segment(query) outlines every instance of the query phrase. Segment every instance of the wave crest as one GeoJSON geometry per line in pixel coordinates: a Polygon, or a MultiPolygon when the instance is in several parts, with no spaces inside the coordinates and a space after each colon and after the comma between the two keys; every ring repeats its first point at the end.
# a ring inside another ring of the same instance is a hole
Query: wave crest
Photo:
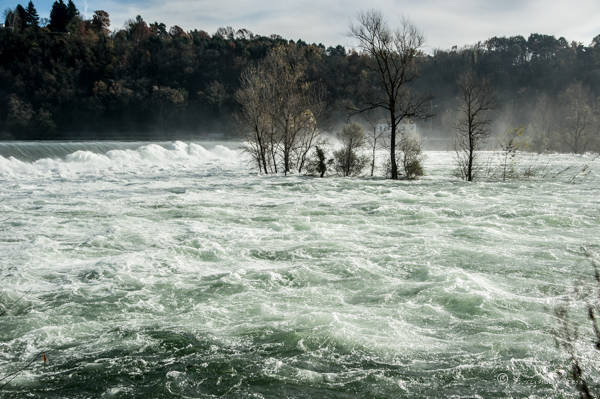
{"type": "Polygon", "coordinates": [[[40,158],[32,161],[25,161],[18,158],[18,154],[6,156],[0,156],[0,176],[31,175],[42,175],[57,174],[62,175],[71,173],[92,172],[104,170],[116,172],[160,167],[161,169],[198,167],[204,165],[214,166],[216,164],[224,166],[239,162],[241,151],[219,144],[209,149],[201,144],[176,141],[171,143],[161,144],[156,143],[141,145],[136,148],[115,148],[102,153],[97,151],[97,148],[79,149],[62,157],[55,156],[56,149],[48,148],[48,144],[40,144],[36,150],[40,158]]]}

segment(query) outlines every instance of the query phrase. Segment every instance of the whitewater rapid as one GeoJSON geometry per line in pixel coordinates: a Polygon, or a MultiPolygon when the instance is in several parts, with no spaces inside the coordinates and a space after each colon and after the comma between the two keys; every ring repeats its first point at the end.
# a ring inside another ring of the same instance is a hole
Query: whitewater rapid
{"type": "MultiPolygon", "coordinates": [[[[2,390],[7,397],[277,397],[536,397],[573,396],[573,389],[564,376],[565,357],[553,346],[553,308],[564,302],[576,281],[589,282],[593,267],[580,248],[596,255],[600,252],[600,163],[594,155],[524,155],[523,163],[535,164],[545,171],[536,178],[468,184],[453,177],[453,152],[426,152],[426,177],[416,182],[396,182],[378,178],[355,178],[258,175],[237,143],[20,143],[0,143],[0,302],[7,313],[0,317],[0,379],[45,352],[48,362],[35,361],[2,390]]],[[[599,359],[581,347],[587,369],[599,376],[599,359]]],[[[585,313],[574,313],[573,318],[585,324],[585,313]]]]}

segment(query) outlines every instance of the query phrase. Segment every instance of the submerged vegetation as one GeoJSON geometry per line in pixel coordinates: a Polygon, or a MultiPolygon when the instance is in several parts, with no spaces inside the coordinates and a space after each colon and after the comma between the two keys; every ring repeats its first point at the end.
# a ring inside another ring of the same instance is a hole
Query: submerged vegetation
{"type": "Polygon", "coordinates": [[[593,278],[591,282],[579,282],[574,293],[576,298],[583,303],[589,323],[587,330],[591,330],[590,334],[581,331],[581,325],[573,319],[574,314],[571,304],[561,304],[554,309],[557,325],[554,331],[555,342],[557,346],[566,356],[568,365],[566,373],[573,382],[580,398],[585,399],[591,399],[597,396],[594,391],[596,387],[592,384],[593,372],[585,367],[582,353],[593,353],[596,357],[600,348],[600,326],[597,321],[600,316],[600,276],[599,265],[593,254],[587,248],[582,248],[583,253],[591,262],[593,269],[593,278]]]}
{"type": "Polygon", "coordinates": [[[369,161],[366,156],[359,154],[359,151],[365,146],[365,135],[362,126],[356,123],[345,125],[338,136],[338,138],[342,145],[340,149],[336,150],[334,153],[336,171],[342,176],[355,176],[360,174],[369,161]]]}
{"type": "Polygon", "coordinates": [[[306,77],[307,59],[314,56],[308,47],[303,48],[292,44],[273,48],[264,60],[256,66],[252,66],[243,72],[241,87],[236,93],[236,98],[240,105],[241,110],[239,118],[242,123],[242,130],[248,132],[245,138],[247,152],[252,156],[261,171],[266,174],[280,172],[287,174],[292,171],[302,172],[306,164],[308,154],[317,143],[319,132],[316,119],[321,115],[323,107],[323,90],[317,83],[308,81],[306,77]]]}

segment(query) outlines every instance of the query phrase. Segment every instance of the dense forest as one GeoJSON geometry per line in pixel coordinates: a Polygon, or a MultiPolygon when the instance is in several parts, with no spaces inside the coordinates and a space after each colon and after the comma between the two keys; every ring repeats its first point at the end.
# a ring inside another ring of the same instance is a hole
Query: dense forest
{"type": "MultiPolygon", "coordinates": [[[[213,35],[201,30],[185,31],[178,26],[168,27],[159,22],[148,23],[139,16],[128,21],[122,29],[110,30],[110,14],[98,9],[90,19],[83,18],[72,1],[55,1],[49,18],[40,18],[33,3],[5,11],[5,23],[0,33],[0,137],[6,139],[41,139],[168,138],[223,133],[231,137],[239,134],[235,116],[241,109],[235,98],[243,71],[265,58],[272,48],[291,44],[306,48],[307,76],[323,85],[325,106],[318,123],[323,130],[332,129],[347,120],[350,106],[375,85],[376,78],[369,70],[369,55],[339,46],[334,47],[287,40],[277,35],[260,36],[244,29],[220,28],[213,35]]],[[[457,104],[457,77],[468,68],[489,80],[495,91],[496,100],[494,129],[498,131],[520,127],[527,128],[533,150],[583,151],[597,149],[600,144],[598,114],[600,91],[600,34],[589,45],[535,33],[527,37],[495,37],[473,45],[418,54],[420,78],[413,83],[413,90],[428,94],[431,118],[419,124],[419,132],[428,137],[450,138],[453,134],[457,104]],[[582,136],[576,143],[564,138],[572,132],[582,136]]]]}

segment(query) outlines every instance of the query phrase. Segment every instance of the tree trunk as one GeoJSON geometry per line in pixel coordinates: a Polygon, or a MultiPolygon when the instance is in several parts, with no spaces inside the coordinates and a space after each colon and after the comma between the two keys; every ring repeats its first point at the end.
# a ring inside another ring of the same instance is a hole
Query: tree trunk
{"type": "Polygon", "coordinates": [[[272,142],[271,147],[271,156],[273,165],[274,173],[277,174],[278,172],[276,158],[276,154],[274,149],[274,145],[272,142]]]}
{"type": "Polygon", "coordinates": [[[473,127],[469,126],[469,153],[468,160],[467,177],[467,181],[471,182],[473,179],[472,173],[473,163],[474,150],[473,145],[474,147],[472,128],[473,127]]]}
{"type": "Polygon", "coordinates": [[[375,162],[376,150],[376,140],[374,140],[373,145],[373,151],[371,167],[371,172],[370,176],[373,177],[374,173],[375,162]]]}
{"type": "Polygon", "coordinates": [[[290,152],[291,148],[290,137],[289,138],[290,133],[289,128],[289,116],[286,116],[285,128],[284,145],[284,175],[287,176],[287,174],[290,170],[289,164],[290,160],[290,152]]]}
{"type": "Polygon", "coordinates": [[[299,164],[298,171],[299,175],[301,173],[305,163],[306,163],[306,158],[310,149],[313,147],[311,146],[309,146],[307,150],[302,153],[299,164]]]}
{"type": "Polygon", "coordinates": [[[344,176],[347,177],[350,175],[350,166],[352,147],[352,139],[350,139],[350,141],[347,145],[347,149],[345,157],[345,165],[344,176]]]}
{"type": "Polygon", "coordinates": [[[264,171],[265,174],[268,174],[267,164],[266,159],[265,150],[263,149],[262,148],[261,155],[264,171]]]}
{"type": "Polygon", "coordinates": [[[467,181],[471,182],[473,179],[472,175],[473,159],[473,151],[471,147],[469,151],[468,164],[467,177],[467,181]]]}
{"type": "Polygon", "coordinates": [[[391,175],[391,179],[398,180],[398,172],[396,160],[396,155],[395,151],[396,147],[396,135],[397,125],[395,113],[395,104],[392,103],[390,108],[391,108],[390,114],[391,122],[390,148],[390,157],[391,175]]]}
{"type": "Polygon", "coordinates": [[[262,167],[264,171],[265,174],[268,174],[268,172],[265,153],[266,152],[260,135],[258,131],[258,127],[255,128],[256,132],[256,137],[259,148],[259,156],[260,158],[258,162],[259,164],[259,171],[261,168],[261,161],[262,163],[262,167]]]}

